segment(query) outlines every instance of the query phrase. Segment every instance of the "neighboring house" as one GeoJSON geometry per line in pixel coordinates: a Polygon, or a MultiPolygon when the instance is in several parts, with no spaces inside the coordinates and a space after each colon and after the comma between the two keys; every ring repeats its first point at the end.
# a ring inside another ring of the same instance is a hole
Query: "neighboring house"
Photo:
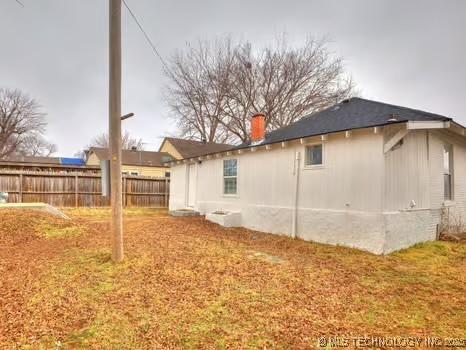
{"type": "Polygon", "coordinates": [[[20,171],[32,171],[55,172],[81,172],[94,173],[100,171],[100,167],[87,167],[83,159],[77,158],[50,157],[28,156],[18,156],[16,157],[10,157],[6,160],[0,160],[0,170],[11,171],[11,170],[20,171]]]}
{"type": "MultiPolygon", "coordinates": [[[[167,163],[174,159],[169,153],[163,152],[158,152],[134,150],[122,150],[122,174],[137,176],[168,177],[170,174],[170,170],[167,163]]],[[[100,161],[109,159],[109,152],[107,148],[91,147],[86,152],[86,165],[91,166],[100,166],[100,161]]]]}
{"type": "Polygon", "coordinates": [[[252,143],[239,146],[227,152],[213,153],[172,162],[171,175],[170,210],[192,208],[203,214],[219,210],[240,213],[240,225],[255,230],[288,235],[314,241],[358,248],[379,254],[384,254],[410,246],[416,243],[436,239],[442,220],[453,220],[466,217],[466,143],[465,128],[447,117],[421,111],[358,98],[351,98],[321,112],[306,117],[293,124],[264,135],[265,116],[257,115],[252,118],[252,143]]]}
{"type": "Polygon", "coordinates": [[[234,146],[227,144],[223,144],[211,142],[207,142],[191,140],[169,137],[165,137],[159,149],[159,152],[166,152],[173,156],[176,159],[183,159],[190,158],[206,154],[225,151],[232,148],[234,146]]]}

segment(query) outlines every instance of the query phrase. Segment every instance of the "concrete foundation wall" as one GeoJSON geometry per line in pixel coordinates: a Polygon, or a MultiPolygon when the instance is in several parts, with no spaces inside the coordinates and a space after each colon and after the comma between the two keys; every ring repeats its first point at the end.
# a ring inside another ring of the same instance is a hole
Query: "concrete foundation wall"
{"type": "MultiPolygon", "coordinates": [[[[366,212],[299,208],[298,213],[298,222],[297,237],[305,240],[328,244],[339,245],[368,251],[377,254],[386,254],[409,247],[417,243],[436,240],[436,226],[433,222],[435,216],[428,210],[397,211],[380,213],[366,212]]],[[[258,231],[291,236],[292,218],[293,212],[291,207],[285,207],[258,205],[247,205],[240,208],[241,216],[241,226],[258,231]]],[[[198,204],[202,214],[210,213],[220,207],[231,210],[232,206],[225,202],[202,202],[198,204]]]]}
{"type": "Polygon", "coordinates": [[[405,248],[407,248],[417,243],[435,240],[437,234],[433,216],[431,210],[417,210],[390,212],[384,213],[385,241],[383,247],[383,253],[386,254],[405,248]]]}

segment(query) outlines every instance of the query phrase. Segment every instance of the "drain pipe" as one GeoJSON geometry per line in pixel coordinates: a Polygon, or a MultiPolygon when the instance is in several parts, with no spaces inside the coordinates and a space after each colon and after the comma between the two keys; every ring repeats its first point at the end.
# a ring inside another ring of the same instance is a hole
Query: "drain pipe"
{"type": "Polygon", "coordinates": [[[298,208],[298,196],[299,186],[300,164],[300,153],[298,150],[295,154],[294,169],[293,174],[295,177],[295,186],[293,196],[292,220],[292,227],[291,234],[292,238],[296,238],[297,234],[297,230],[298,208]]]}

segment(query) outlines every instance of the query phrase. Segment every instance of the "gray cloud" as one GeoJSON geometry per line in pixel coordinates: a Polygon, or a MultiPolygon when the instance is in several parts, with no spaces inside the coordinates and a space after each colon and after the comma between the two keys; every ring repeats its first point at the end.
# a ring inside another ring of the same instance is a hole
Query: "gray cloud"
{"type": "MultiPolygon", "coordinates": [[[[260,46],[274,40],[277,34],[287,30],[292,45],[300,45],[308,35],[326,36],[332,40],[331,49],[345,58],[346,65],[365,97],[435,112],[452,117],[466,125],[465,83],[466,71],[466,40],[463,17],[466,12],[466,2],[461,0],[440,1],[368,0],[363,1],[263,0],[216,1],[200,0],[195,1],[127,0],[163,55],[167,57],[176,49],[185,47],[186,42],[230,34],[239,39],[247,39],[260,46]]],[[[86,144],[94,134],[107,130],[107,82],[108,76],[107,55],[108,25],[107,0],[22,0],[26,7],[21,7],[13,0],[0,0],[0,34],[2,49],[0,57],[0,87],[21,88],[41,102],[49,118],[48,138],[59,145],[59,155],[71,155],[86,144]]],[[[123,111],[136,113],[137,117],[125,122],[125,129],[148,142],[147,149],[156,149],[162,136],[176,131],[162,99],[164,80],[161,63],[156,59],[129,14],[123,13],[124,75],[123,111]]]]}

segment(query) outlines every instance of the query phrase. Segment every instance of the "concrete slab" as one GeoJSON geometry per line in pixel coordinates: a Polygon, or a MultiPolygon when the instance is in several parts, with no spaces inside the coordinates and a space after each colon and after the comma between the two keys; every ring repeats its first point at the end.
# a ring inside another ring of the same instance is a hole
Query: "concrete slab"
{"type": "Polygon", "coordinates": [[[217,211],[210,213],[206,214],[206,218],[207,220],[218,224],[225,227],[240,227],[241,225],[241,213],[239,212],[221,211],[217,211]]]}
{"type": "Polygon", "coordinates": [[[44,211],[52,215],[60,217],[67,220],[72,220],[68,216],[58,209],[48,204],[44,203],[0,203],[0,210],[2,209],[37,210],[44,211]]]}
{"type": "Polygon", "coordinates": [[[179,209],[177,210],[169,211],[169,214],[175,217],[187,217],[200,216],[200,213],[197,211],[190,209],[179,209]]]}

